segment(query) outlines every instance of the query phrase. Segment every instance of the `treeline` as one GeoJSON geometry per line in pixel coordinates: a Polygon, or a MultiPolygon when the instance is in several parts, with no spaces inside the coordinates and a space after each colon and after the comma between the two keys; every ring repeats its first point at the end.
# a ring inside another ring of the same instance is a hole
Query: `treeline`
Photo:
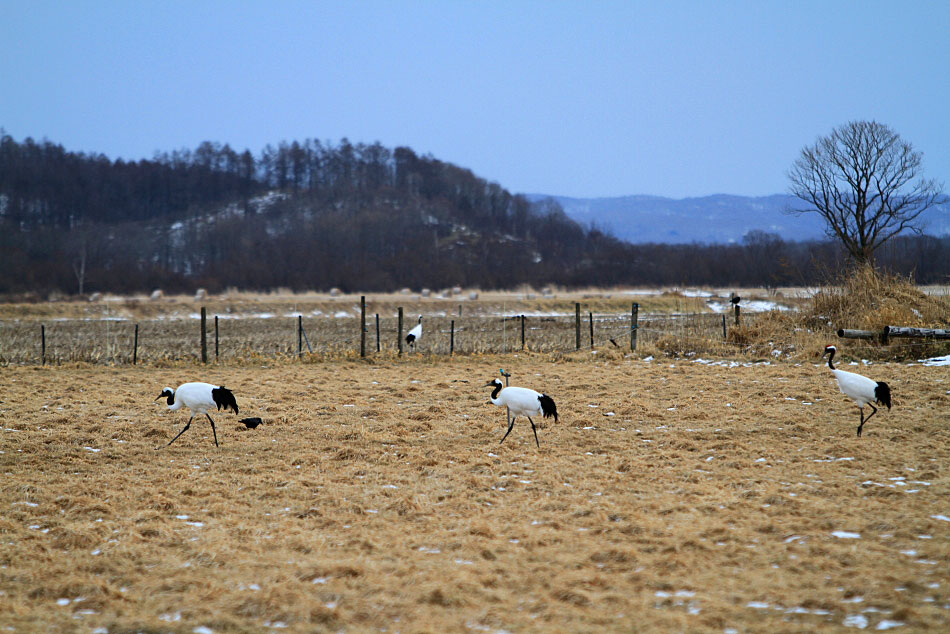
{"type": "MultiPolygon", "coordinates": [[[[752,232],[738,245],[698,245],[628,244],[592,227],[581,227],[551,201],[534,204],[464,169],[403,148],[310,140],[265,147],[257,156],[219,144],[203,143],[196,149],[157,154],[152,160],[124,161],[67,151],[51,142],[17,141],[0,133],[0,293],[63,293],[169,291],[289,288],[299,290],[339,288],[349,291],[384,291],[402,288],[468,286],[505,289],[519,284],[581,286],[696,284],[772,285],[814,283],[845,259],[832,243],[788,243],[769,233],[752,232]]],[[[950,271],[950,240],[913,236],[892,241],[880,255],[880,263],[895,271],[916,273],[919,282],[943,282],[950,271]]]]}
{"type": "Polygon", "coordinates": [[[0,218],[25,229],[40,227],[71,228],[86,224],[101,224],[201,216],[225,204],[235,204],[246,216],[255,213],[254,197],[273,190],[303,201],[311,210],[346,208],[353,212],[382,205],[394,209],[433,207],[429,211],[495,230],[506,230],[523,237],[529,228],[529,203],[467,170],[429,157],[418,157],[410,148],[387,149],[378,143],[353,145],[346,138],[336,145],[313,139],[265,147],[255,158],[249,150],[237,151],[226,144],[203,142],[196,149],[157,153],[152,160],[129,161],[111,160],[100,154],[73,153],[50,141],[36,142],[29,138],[19,143],[0,129],[0,218]]]}

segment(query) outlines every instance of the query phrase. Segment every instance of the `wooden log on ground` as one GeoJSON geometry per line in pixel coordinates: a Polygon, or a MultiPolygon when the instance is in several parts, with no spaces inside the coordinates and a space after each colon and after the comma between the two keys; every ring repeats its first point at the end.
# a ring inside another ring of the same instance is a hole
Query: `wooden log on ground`
{"type": "Polygon", "coordinates": [[[911,327],[888,326],[884,326],[884,333],[886,337],[910,337],[921,338],[944,339],[950,339],[950,330],[946,329],[917,328],[911,327]]]}
{"type": "Polygon", "coordinates": [[[841,338],[860,339],[873,339],[876,335],[875,331],[866,330],[844,329],[839,329],[837,332],[837,336],[841,338]]]}

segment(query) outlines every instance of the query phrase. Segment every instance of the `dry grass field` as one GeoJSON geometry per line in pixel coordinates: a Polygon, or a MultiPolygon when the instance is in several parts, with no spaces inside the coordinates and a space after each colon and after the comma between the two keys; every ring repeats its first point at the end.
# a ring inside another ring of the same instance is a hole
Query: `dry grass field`
{"type": "Polygon", "coordinates": [[[950,376],[946,368],[878,362],[856,370],[891,384],[895,408],[881,411],[856,438],[857,408],[841,394],[817,357],[797,362],[703,364],[680,359],[642,360],[610,349],[591,353],[442,357],[298,363],[276,360],[208,366],[143,367],[69,364],[0,367],[0,630],[19,632],[528,632],[659,631],[782,632],[950,629],[950,376]],[[265,425],[246,431],[231,413],[215,415],[221,447],[215,448],[206,419],[162,450],[189,416],[153,401],[162,388],[190,380],[206,380],[231,387],[244,415],[263,417],[265,425]],[[561,421],[540,428],[540,450],[521,419],[503,445],[505,411],[487,404],[485,381],[498,375],[499,365],[513,373],[512,383],[545,391],[557,401],[561,421]]]}

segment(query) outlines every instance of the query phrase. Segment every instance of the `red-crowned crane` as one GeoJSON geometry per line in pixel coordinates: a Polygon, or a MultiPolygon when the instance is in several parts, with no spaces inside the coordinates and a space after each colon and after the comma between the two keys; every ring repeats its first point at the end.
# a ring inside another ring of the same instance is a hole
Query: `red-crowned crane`
{"type": "Polygon", "coordinates": [[[415,343],[421,338],[422,332],[422,316],[420,315],[418,319],[417,325],[412,328],[408,333],[405,340],[408,345],[414,350],[415,343]]]}
{"type": "Polygon", "coordinates": [[[836,351],[836,347],[832,345],[827,345],[822,356],[829,355],[828,365],[835,377],[841,392],[854,400],[859,407],[860,413],[860,423],[857,429],[857,436],[861,437],[863,426],[878,410],[872,403],[876,402],[891,409],[891,395],[889,386],[884,382],[879,382],[858,374],[837,369],[833,366],[833,361],[836,351]],[[865,405],[870,406],[873,411],[865,420],[863,410],[865,405]]]}
{"type": "Polygon", "coordinates": [[[186,425],[166,446],[171,444],[188,429],[195,415],[200,414],[205,414],[211,424],[216,446],[218,446],[214,421],[207,412],[215,407],[219,412],[222,408],[226,411],[230,408],[234,413],[238,414],[238,406],[232,392],[223,386],[218,386],[200,382],[190,382],[182,384],[176,389],[166,386],[155,400],[166,398],[168,409],[174,411],[187,406],[191,411],[191,416],[186,425]]]}
{"type": "Polygon", "coordinates": [[[555,402],[549,396],[527,388],[517,387],[504,387],[498,378],[485,383],[485,387],[492,386],[493,390],[490,397],[489,403],[499,406],[510,408],[511,418],[507,430],[499,444],[503,443],[512,430],[515,418],[520,415],[527,417],[531,425],[538,448],[540,447],[534,422],[531,418],[532,414],[547,417],[553,417],[556,423],[558,418],[555,402]]]}

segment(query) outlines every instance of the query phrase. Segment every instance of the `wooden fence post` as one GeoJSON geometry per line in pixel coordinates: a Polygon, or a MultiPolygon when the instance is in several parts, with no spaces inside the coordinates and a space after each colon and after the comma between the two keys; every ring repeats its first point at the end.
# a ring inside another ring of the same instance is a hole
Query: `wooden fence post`
{"type": "Polygon", "coordinates": [[[454,355],[454,326],[455,320],[451,320],[450,329],[450,355],[454,355]]]}
{"type": "Polygon", "coordinates": [[[302,315],[298,315],[297,326],[297,356],[298,360],[302,355],[303,336],[302,319],[302,315]]]}
{"type": "Polygon", "coordinates": [[[594,329],[592,316],[592,312],[589,312],[589,316],[590,338],[590,347],[592,351],[594,348],[594,329]]]}
{"type": "Polygon", "coordinates": [[[575,335],[576,350],[579,350],[581,345],[580,340],[581,339],[580,332],[580,303],[575,303],[575,335]]]}
{"type": "Polygon", "coordinates": [[[366,308],[365,296],[361,296],[361,306],[360,329],[360,354],[361,358],[365,358],[366,354],[366,328],[365,324],[366,308]]]}
{"type": "Polygon", "coordinates": [[[138,339],[139,325],[135,324],[134,334],[133,351],[133,365],[136,365],[137,361],[137,351],[138,339]]]}
{"type": "Polygon", "coordinates": [[[723,341],[727,339],[726,319],[725,314],[721,314],[722,325],[721,323],[722,327],[723,341]]]}
{"type": "Polygon", "coordinates": [[[381,348],[380,343],[380,324],[379,313],[375,314],[376,332],[376,352],[380,352],[381,348]]]}
{"type": "Polygon", "coordinates": [[[397,336],[397,340],[398,354],[402,356],[403,350],[403,339],[402,335],[403,329],[403,307],[398,307],[398,319],[397,336]]]}
{"type": "Polygon", "coordinates": [[[216,362],[218,362],[219,356],[219,316],[215,315],[215,356],[216,362]]]}
{"type": "Polygon", "coordinates": [[[523,313],[520,318],[521,320],[521,350],[524,351],[525,349],[525,317],[523,313]]]}
{"type": "Polygon", "coordinates": [[[635,351],[637,346],[638,312],[639,306],[637,302],[632,303],[631,316],[630,351],[635,351]]]}
{"type": "Polygon", "coordinates": [[[735,322],[735,326],[740,326],[740,306],[736,303],[734,309],[735,322]]]}
{"type": "Polygon", "coordinates": [[[46,361],[46,346],[45,325],[41,324],[41,365],[45,365],[46,361]]]}
{"type": "Polygon", "coordinates": [[[202,363],[207,363],[207,339],[206,334],[207,316],[205,307],[201,307],[200,319],[201,323],[201,333],[200,337],[201,353],[201,357],[202,363]]]}

